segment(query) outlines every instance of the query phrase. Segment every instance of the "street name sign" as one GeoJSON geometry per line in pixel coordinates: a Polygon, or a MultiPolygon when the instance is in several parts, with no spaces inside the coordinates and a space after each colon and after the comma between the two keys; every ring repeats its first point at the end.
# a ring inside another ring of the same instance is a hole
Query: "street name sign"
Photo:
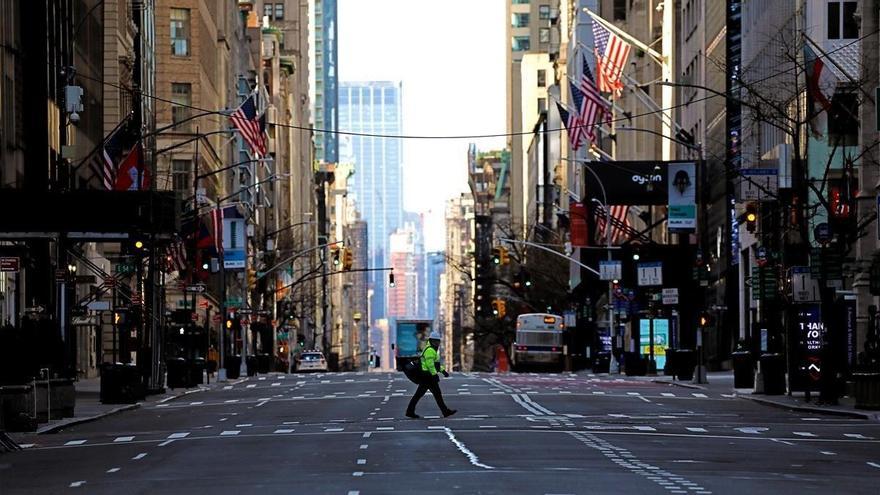
{"type": "Polygon", "coordinates": [[[740,180],[740,201],[770,201],[776,199],[778,191],[778,169],[764,168],[744,168],[739,170],[739,174],[743,177],[740,180]]]}

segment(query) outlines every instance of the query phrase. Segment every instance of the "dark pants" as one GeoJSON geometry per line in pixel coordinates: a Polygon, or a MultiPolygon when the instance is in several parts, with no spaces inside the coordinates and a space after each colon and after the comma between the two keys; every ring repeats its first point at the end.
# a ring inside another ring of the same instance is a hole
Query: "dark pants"
{"type": "Polygon", "coordinates": [[[445,413],[450,409],[445,405],[439,385],[439,375],[425,375],[420,382],[416,391],[410,401],[407,410],[407,414],[414,414],[416,405],[429,389],[436,401],[438,406],[443,413],[445,413]]]}

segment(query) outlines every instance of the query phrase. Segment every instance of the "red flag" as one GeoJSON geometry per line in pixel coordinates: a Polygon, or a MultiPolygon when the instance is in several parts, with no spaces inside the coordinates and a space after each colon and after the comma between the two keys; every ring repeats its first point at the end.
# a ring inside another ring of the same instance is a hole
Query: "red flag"
{"type": "Polygon", "coordinates": [[[570,222],[570,239],[572,247],[584,247],[588,245],[587,208],[582,202],[573,202],[569,204],[570,222]]]}
{"type": "Polygon", "coordinates": [[[119,191],[136,190],[144,190],[149,188],[150,177],[144,165],[144,157],[142,143],[137,143],[119,165],[116,172],[115,190],[119,191]]]}

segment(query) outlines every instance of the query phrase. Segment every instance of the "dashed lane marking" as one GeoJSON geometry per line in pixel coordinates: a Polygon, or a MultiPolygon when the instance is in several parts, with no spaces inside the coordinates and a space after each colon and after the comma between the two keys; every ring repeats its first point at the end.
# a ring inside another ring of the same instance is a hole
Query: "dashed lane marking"
{"type": "Polygon", "coordinates": [[[368,448],[368,444],[361,444],[360,447],[361,450],[364,450],[368,448]]]}
{"type": "Polygon", "coordinates": [[[226,430],[222,432],[219,434],[222,436],[227,436],[238,435],[240,432],[240,430],[226,430]]]}
{"type": "Polygon", "coordinates": [[[66,446],[70,446],[81,445],[85,443],[86,443],[87,440],[71,440],[73,441],[69,441],[64,444],[66,446]]]}
{"type": "Polygon", "coordinates": [[[158,447],[163,447],[168,445],[176,441],[176,439],[168,439],[158,444],[158,447]]]}
{"type": "Polygon", "coordinates": [[[394,427],[377,427],[376,430],[381,431],[387,431],[394,430],[394,427]]]}
{"type": "Polygon", "coordinates": [[[353,490],[349,491],[347,495],[358,495],[361,493],[358,491],[353,490]]]}
{"type": "Polygon", "coordinates": [[[820,454],[826,455],[830,456],[837,455],[836,453],[829,451],[820,451],[820,454]]]}
{"type": "Polygon", "coordinates": [[[255,407],[260,407],[264,405],[269,402],[268,398],[267,400],[263,400],[263,401],[258,403],[255,407]]]}
{"type": "Polygon", "coordinates": [[[190,432],[180,432],[176,433],[173,433],[166,438],[171,439],[175,439],[184,438],[190,435],[190,432]]]}
{"type": "Polygon", "coordinates": [[[363,476],[364,472],[360,471],[357,471],[352,473],[352,476],[359,477],[363,476]]]}
{"type": "Polygon", "coordinates": [[[709,397],[705,394],[699,393],[692,393],[693,396],[699,398],[705,398],[709,397]]]}
{"type": "Polygon", "coordinates": [[[327,428],[323,431],[328,432],[339,432],[344,431],[344,428],[327,428]]]}
{"type": "Polygon", "coordinates": [[[873,462],[867,462],[868,465],[878,469],[880,469],[880,464],[873,462]]]}
{"type": "Polygon", "coordinates": [[[86,483],[86,481],[82,480],[78,481],[77,481],[70,483],[69,487],[74,488],[80,487],[86,483]]]}
{"type": "Polygon", "coordinates": [[[106,472],[106,473],[111,474],[120,471],[120,468],[118,467],[113,467],[115,468],[108,469],[106,472]]]}
{"type": "Polygon", "coordinates": [[[235,403],[239,401],[239,399],[228,399],[230,400],[226,400],[225,403],[235,403]]]}
{"type": "Polygon", "coordinates": [[[372,434],[372,432],[366,432],[361,436],[364,438],[370,438],[370,437],[372,434]]]}
{"type": "Polygon", "coordinates": [[[255,388],[256,386],[256,384],[250,384],[245,386],[247,387],[245,388],[255,388]]]}
{"type": "Polygon", "coordinates": [[[225,387],[224,385],[223,390],[230,390],[234,387],[230,385],[226,386],[225,387]]]}
{"type": "Polygon", "coordinates": [[[118,437],[114,439],[114,443],[129,442],[130,442],[136,437],[132,436],[121,436],[123,437],[118,437]]]}
{"type": "Polygon", "coordinates": [[[358,459],[357,462],[358,465],[365,465],[367,461],[365,460],[367,459],[358,459]]]}
{"type": "Polygon", "coordinates": [[[698,427],[687,427],[687,430],[693,432],[695,432],[704,433],[708,431],[704,428],[698,427]]]}
{"type": "Polygon", "coordinates": [[[278,434],[287,434],[291,433],[295,431],[294,429],[278,429],[273,432],[273,433],[278,434]]]}
{"type": "Polygon", "coordinates": [[[805,437],[815,437],[818,436],[810,432],[791,432],[795,435],[805,437]]]}
{"type": "Polygon", "coordinates": [[[874,438],[872,437],[866,436],[862,434],[859,434],[847,433],[843,435],[849,438],[860,439],[866,439],[870,440],[874,438]]]}
{"type": "Polygon", "coordinates": [[[138,460],[142,459],[148,455],[149,454],[145,453],[142,452],[131,458],[131,460],[138,460]]]}
{"type": "Polygon", "coordinates": [[[662,396],[667,397],[675,397],[675,394],[666,392],[668,393],[661,393],[662,396]]]}
{"type": "Polygon", "coordinates": [[[239,428],[246,427],[251,427],[254,425],[250,423],[245,423],[243,424],[236,424],[235,426],[239,428]]]}

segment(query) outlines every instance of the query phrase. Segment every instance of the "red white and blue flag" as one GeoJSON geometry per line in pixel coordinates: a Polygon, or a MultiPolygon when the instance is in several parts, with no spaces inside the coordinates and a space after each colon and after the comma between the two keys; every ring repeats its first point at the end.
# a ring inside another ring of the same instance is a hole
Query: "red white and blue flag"
{"type": "Polygon", "coordinates": [[[618,244],[624,240],[630,224],[628,219],[629,205],[611,205],[611,218],[610,227],[606,219],[605,207],[597,203],[594,210],[596,229],[596,241],[597,245],[603,245],[607,243],[608,232],[606,228],[611,229],[611,245],[618,244]]]}
{"type": "Polygon", "coordinates": [[[229,118],[234,128],[238,129],[246,143],[254,153],[264,157],[267,153],[266,146],[266,141],[261,122],[260,116],[258,116],[255,101],[255,94],[251,94],[236,110],[229,118]]]}
{"type": "Polygon", "coordinates": [[[608,104],[599,91],[594,80],[585,56],[582,60],[583,68],[579,86],[583,96],[583,105],[579,119],[584,127],[583,128],[586,136],[592,143],[596,142],[596,122],[603,123],[610,114],[610,109],[608,104]]]}
{"type": "Polygon", "coordinates": [[[838,79],[834,72],[826,65],[822,58],[817,55],[809,45],[805,42],[804,49],[807,84],[810,94],[827,112],[831,107],[831,101],[836,90],[838,79]]]}
{"type": "Polygon", "coordinates": [[[558,111],[560,115],[560,118],[569,134],[569,139],[574,149],[577,150],[577,143],[574,138],[574,134],[578,130],[579,122],[575,114],[568,111],[558,102],[556,102],[558,111]]]}
{"type": "Polygon", "coordinates": [[[594,50],[597,61],[597,68],[598,90],[605,92],[619,94],[624,86],[620,79],[631,50],[631,46],[593,18],[592,23],[592,29],[594,37],[594,50]]]}
{"type": "Polygon", "coordinates": [[[580,89],[571,81],[569,81],[570,92],[572,103],[576,111],[573,116],[574,129],[569,128],[570,134],[570,139],[573,150],[577,151],[584,137],[592,135],[593,132],[591,124],[582,120],[585,111],[586,99],[580,89]]]}

